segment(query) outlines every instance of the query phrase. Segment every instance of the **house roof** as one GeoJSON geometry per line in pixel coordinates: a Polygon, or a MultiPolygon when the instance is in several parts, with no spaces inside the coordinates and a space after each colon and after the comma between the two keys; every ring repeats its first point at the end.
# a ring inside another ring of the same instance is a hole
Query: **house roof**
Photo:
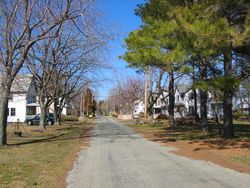
{"type": "Polygon", "coordinates": [[[11,92],[16,93],[24,93],[28,92],[30,86],[32,81],[33,77],[32,75],[17,75],[12,84],[11,88],[11,92]]]}
{"type": "Polygon", "coordinates": [[[189,84],[183,85],[185,84],[181,85],[177,85],[176,88],[178,89],[179,93],[185,93],[189,91],[190,89],[191,91],[191,85],[189,84]]]}

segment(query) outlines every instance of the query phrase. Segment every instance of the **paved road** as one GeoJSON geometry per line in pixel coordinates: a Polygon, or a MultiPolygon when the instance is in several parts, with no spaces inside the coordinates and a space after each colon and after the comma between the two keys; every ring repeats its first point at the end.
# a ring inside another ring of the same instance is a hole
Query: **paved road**
{"type": "Polygon", "coordinates": [[[91,142],[91,146],[87,149],[81,151],[78,159],[75,164],[74,168],[69,173],[67,180],[68,188],[223,188],[250,188],[250,174],[242,174],[235,171],[218,166],[214,164],[203,161],[197,161],[175,155],[169,152],[172,148],[167,148],[153,142],[147,141],[140,136],[136,134],[130,129],[107,118],[101,118],[98,122],[93,132],[93,138],[91,142]]]}

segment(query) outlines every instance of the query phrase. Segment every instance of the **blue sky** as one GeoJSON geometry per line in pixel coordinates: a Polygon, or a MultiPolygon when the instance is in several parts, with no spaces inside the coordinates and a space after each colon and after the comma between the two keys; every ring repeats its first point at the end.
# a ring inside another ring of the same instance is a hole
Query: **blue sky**
{"type": "Polygon", "coordinates": [[[138,4],[144,3],[144,0],[100,0],[99,3],[100,9],[108,23],[113,27],[118,35],[116,39],[110,43],[110,51],[108,57],[108,63],[112,65],[112,68],[104,71],[105,77],[107,81],[100,84],[100,86],[97,91],[97,99],[103,99],[109,95],[109,91],[114,83],[113,79],[114,80],[122,77],[123,78],[127,76],[136,76],[135,70],[126,67],[127,63],[119,59],[119,56],[123,54],[126,50],[123,48],[124,40],[129,33],[140,26],[141,22],[140,18],[135,15],[134,11],[138,4]]]}

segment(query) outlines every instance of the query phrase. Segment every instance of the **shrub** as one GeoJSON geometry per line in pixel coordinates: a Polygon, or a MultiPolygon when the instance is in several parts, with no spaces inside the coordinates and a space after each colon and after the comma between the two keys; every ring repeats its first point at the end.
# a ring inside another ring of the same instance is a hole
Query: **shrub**
{"type": "Polygon", "coordinates": [[[139,113],[141,114],[137,115],[141,118],[142,118],[146,115],[142,112],[139,113]]]}
{"type": "Polygon", "coordinates": [[[185,124],[190,125],[194,125],[198,122],[196,122],[196,117],[194,116],[189,116],[185,118],[185,124]]]}
{"type": "Polygon", "coordinates": [[[175,118],[175,125],[183,125],[184,123],[184,119],[182,118],[175,118]]]}
{"type": "Polygon", "coordinates": [[[242,109],[237,109],[237,110],[233,112],[233,116],[236,120],[240,118],[245,116],[245,115],[242,109]]]}
{"type": "Polygon", "coordinates": [[[117,118],[118,116],[116,112],[112,112],[111,115],[113,118],[117,118]]]}
{"type": "Polygon", "coordinates": [[[78,116],[68,115],[70,116],[62,115],[61,120],[62,122],[69,121],[78,121],[79,117],[78,116]]]}
{"type": "Polygon", "coordinates": [[[194,116],[191,116],[187,117],[183,118],[185,117],[181,117],[175,118],[175,125],[195,125],[196,124],[196,120],[194,116]]]}
{"type": "Polygon", "coordinates": [[[169,119],[167,115],[165,114],[161,114],[156,118],[159,120],[168,120],[169,119]]]}

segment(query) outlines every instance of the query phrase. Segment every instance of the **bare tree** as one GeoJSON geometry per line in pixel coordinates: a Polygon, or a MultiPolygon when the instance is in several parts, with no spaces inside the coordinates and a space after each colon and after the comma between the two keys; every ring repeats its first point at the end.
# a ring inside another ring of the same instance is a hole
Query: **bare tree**
{"type": "Polygon", "coordinates": [[[111,93],[108,100],[111,111],[116,111],[117,114],[132,114],[132,108],[135,102],[143,99],[144,90],[143,85],[144,85],[143,80],[144,79],[138,78],[129,77],[123,80],[122,79],[117,81],[116,85],[114,86],[110,92],[111,93]]]}
{"type": "Polygon", "coordinates": [[[73,21],[78,18],[81,17],[84,11],[93,1],[91,0],[85,0],[80,1],[62,0],[40,1],[34,0],[9,0],[11,1],[2,0],[0,3],[0,58],[1,82],[0,93],[1,91],[0,112],[0,145],[4,145],[7,144],[7,136],[6,132],[7,122],[7,114],[8,98],[13,80],[23,65],[27,57],[29,50],[38,42],[52,37],[56,37],[61,28],[68,21],[73,21]],[[50,36],[52,32],[54,36],[50,36]]]}

